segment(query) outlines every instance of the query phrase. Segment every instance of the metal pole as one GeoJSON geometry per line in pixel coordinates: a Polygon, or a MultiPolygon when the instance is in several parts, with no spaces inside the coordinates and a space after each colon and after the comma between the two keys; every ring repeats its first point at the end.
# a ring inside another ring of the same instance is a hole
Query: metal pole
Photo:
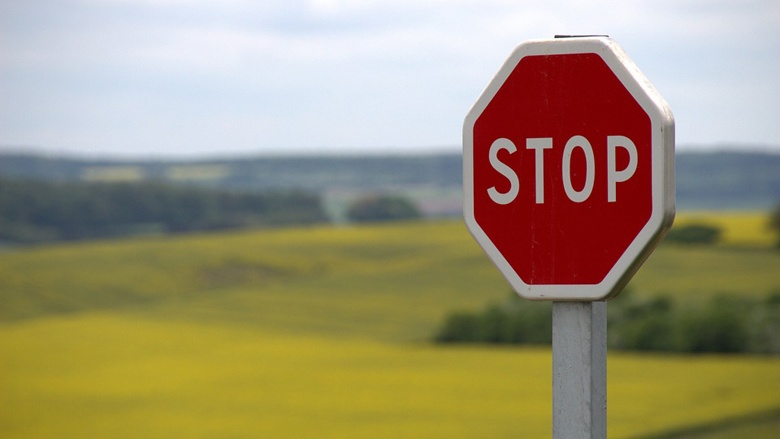
{"type": "Polygon", "coordinates": [[[607,351],[606,302],[553,302],[552,314],[553,320],[552,336],[553,370],[553,439],[606,439],[606,355],[607,351]]]}

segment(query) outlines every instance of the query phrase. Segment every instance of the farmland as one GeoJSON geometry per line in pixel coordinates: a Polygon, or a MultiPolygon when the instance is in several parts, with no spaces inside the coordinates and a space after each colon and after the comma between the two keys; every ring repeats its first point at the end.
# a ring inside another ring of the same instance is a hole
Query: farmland
{"type": "MultiPolygon", "coordinates": [[[[458,221],[438,221],[355,227],[314,227],[94,242],[12,250],[0,255],[0,433],[2,437],[405,437],[551,437],[551,359],[548,347],[435,346],[428,341],[443,316],[455,309],[474,310],[506,297],[509,288],[458,221]]],[[[780,405],[780,360],[774,357],[651,355],[611,352],[609,359],[609,437],[632,438],[753,417],[777,416],[780,405]]],[[[780,255],[760,213],[680,214],[678,223],[710,221],[724,228],[724,242],[715,246],[662,245],[647,262],[630,287],[635,295],[673,294],[678,300],[693,301],[723,293],[761,297],[780,290],[780,255]]]]}

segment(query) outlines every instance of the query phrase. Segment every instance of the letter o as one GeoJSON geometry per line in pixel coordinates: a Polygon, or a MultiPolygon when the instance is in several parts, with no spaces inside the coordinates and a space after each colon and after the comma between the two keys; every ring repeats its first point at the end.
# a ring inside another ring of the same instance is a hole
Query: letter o
{"type": "Polygon", "coordinates": [[[565,191],[569,199],[574,202],[580,203],[588,199],[592,191],[595,178],[595,161],[592,147],[588,140],[583,136],[575,135],[568,140],[563,151],[562,164],[562,178],[565,191]],[[585,155],[586,163],[586,176],[585,183],[582,189],[578,191],[573,188],[571,180],[571,156],[575,148],[580,148],[585,155]]]}

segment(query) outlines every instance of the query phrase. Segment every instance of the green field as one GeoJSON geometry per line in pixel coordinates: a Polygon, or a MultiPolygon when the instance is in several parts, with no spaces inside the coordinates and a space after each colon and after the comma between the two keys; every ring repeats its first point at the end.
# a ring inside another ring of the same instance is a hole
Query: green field
{"type": "MultiPolygon", "coordinates": [[[[459,222],[424,222],[366,227],[273,230],[112,241],[20,249],[0,254],[0,438],[58,437],[307,437],[534,438],[551,436],[551,360],[549,348],[443,347],[427,341],[444,316],[457,309],[476,310],[506,297],[509,288],[459,222]]],[[[780,359],[771,357],[647,355],[609,353],[609,437],[628,438],[715,426],[717,434],[755,432],[776,436],[780,406],[780,359]]],[[[668,294],[690,302],[721,293],[761,296],[780,290],[780,253],[772,247],[775,237],[763,226],[760,214],[705,217],[725,227],[724,243],[714,247],[687,247],[664,244],[651,256],[630,287],[636,295],[668,294]]]]}

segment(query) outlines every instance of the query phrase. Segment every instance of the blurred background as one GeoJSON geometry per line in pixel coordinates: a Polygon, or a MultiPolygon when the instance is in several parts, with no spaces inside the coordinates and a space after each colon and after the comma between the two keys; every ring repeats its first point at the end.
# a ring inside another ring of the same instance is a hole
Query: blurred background
{"type": "Polygon", "coordinates": [[[519,1],[218,1],[154,0],[0,1],[0,434],[3,438],[62,437],[160,438],[183,437],[551,437],[551,305],[519,300],[462,225],[461,133],[464,115],[512,50],[522,41],[562,34],[607,34],[617,40],[666,99],[676,115],[677,218],[673,229],[620,296],[609,303],[608,430],[615,438],[772,438],[780,436],[780,69],[780,4],[772,1],[533,2],[519,1]]]}

